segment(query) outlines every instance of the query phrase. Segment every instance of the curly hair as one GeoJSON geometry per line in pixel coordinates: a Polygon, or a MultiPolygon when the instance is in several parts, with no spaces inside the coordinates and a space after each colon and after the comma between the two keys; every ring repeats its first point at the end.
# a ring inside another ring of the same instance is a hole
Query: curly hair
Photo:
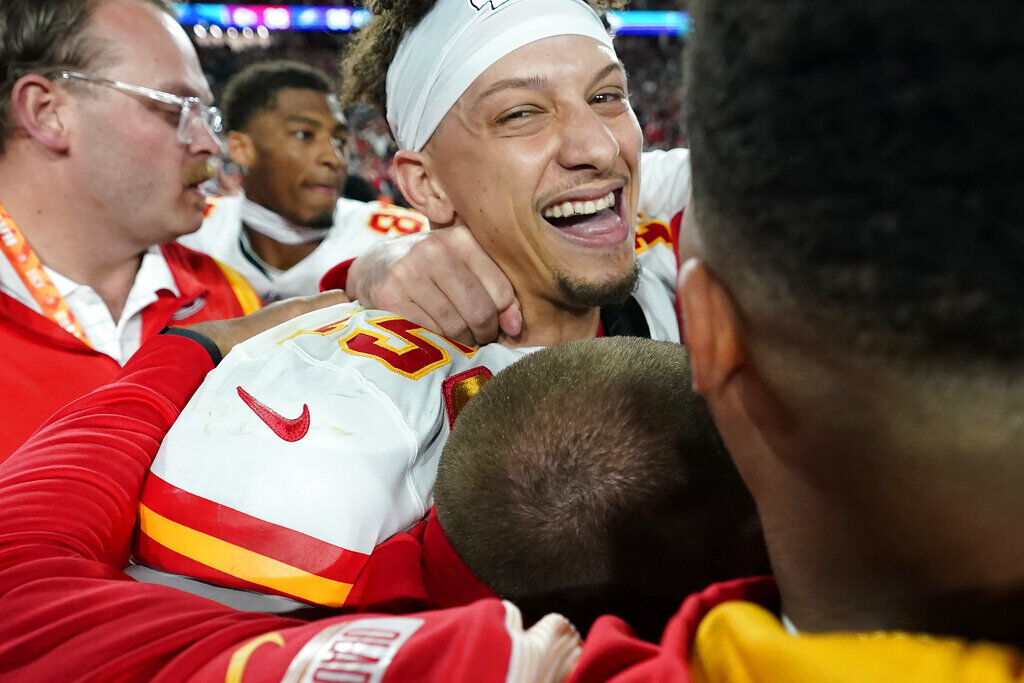
{"type": "MultiPolygon", "coordinates": [[[[403,36],[421,21],[434,5],[437,0],[366,0],[365,5],[375,17],[349,44],[343,55],[341,63],[342,83],[339,97],[346,106],[362,103],[384,110],[386,99],[385,85],[387,72],[403,36]]],[[[628,0],[586,0],[596,11],[602,14],[607,10],[624,8],[628,0]]]]}

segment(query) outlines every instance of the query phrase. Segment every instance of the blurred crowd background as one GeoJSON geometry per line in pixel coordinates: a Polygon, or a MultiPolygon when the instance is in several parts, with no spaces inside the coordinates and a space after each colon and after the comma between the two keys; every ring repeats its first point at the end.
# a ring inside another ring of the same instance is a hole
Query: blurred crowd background
{"type": "MultiPolygon", "coordinates": [[[[616,40],[618,53],[630,75],[631,100],[644,132],[646,149],[666,149],[687,145],[680,115],[683,37],[668,35],[650,36],[619,36],[616,40]]],[[[203,67],[217,96],[232,75],[251,63],[268,59],[294,59],[308,63],[336,76],[339,56],[351,33],[281,31],[221,31],[187,26],[197,47],[203,67]]],[[[349,112],[352,137],[350,172],[365,179],[378,197],[403,203],[390,176],[390,160],[396,149],[380,112],[362,108],[349,112]]],[[[681,9],[679,0],[632,0],[627,9],[676,11],[681,9]]],[[[350,4],[324,2],[318,4],[350,4]]]]}

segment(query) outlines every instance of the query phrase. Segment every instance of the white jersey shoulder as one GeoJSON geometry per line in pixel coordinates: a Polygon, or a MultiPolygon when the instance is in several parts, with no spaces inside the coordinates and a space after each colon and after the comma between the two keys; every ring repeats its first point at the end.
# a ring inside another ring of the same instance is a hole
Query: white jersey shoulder
{"type": "Polygon", "coordinates": [[[679,329],[675,292],[678,267],[675,242],[678,236],[678,228],[689,197],[690,181],[689,149],[646,152],[641,157],[641,189],[638,207],[640,215],[637,220],[636,237],[637,262],[641,265],[640,283],[634,295],[645,312],[652,338],[679,342],[679,329]]]}
{"type": "MultiPolygon", "coordinates": [[[[494,343],[477,348],[463,346],[395,315],[350,303],[315,311],[278,326],[236,347],[206,379],[165,437],[151,470],[169,485],[199,497],[348,550],[369,554],[376,544],[418,522],[430,508],[438,459],[450,429],[451,407],[473,394],[483,376],[494,374],[534,349],[510,349],[494,343]]],[[[673,302],[659,278],[642,268],[636,297],[647,317],[653,339],[678,341],[673,302]]]]}
{"type": "Polygon", "coordinates": [[[679,343],[680,339],[675,290],[676,268],[674,251],[670,245],[656,245],[637,254],[637,261],[641,265],[637,287],[633,294],[645,316],[652,339],[679,343]]]}
{"type": "Polygon", "coordinates": [[[691,176],[689,150],[684,148],[667,150],[655,150],[641,154],[641,188],[638,209],[640,213],[654,217],[671,218],[686,205],[690,189],[691,176]]]}
{"type": "Polygon", "coordinates": [[[168,433],[151,468],[165,482],[192,494],[349,550],[368,554],[376,544],[416,523],[430,508],[438,458],[449,428],[444,382],[483,372],[495,373],[526,353],[493,344],[476,349],[459,345],[392,314],[345,304],[304,315],[237,346],[210,374],[168,433]],[[295,430],[296,420],[308,414],[308,424],[295,430]]]}
{"type": "Polygon", "coordinates": [[[179,240],[185,245],[213,256],[240,272],[267,302],[294,296],[314,294],[319,291],[319,281],[326,272],[339,263],[358,256],[375,243],[397,235],[419,232],[427,229],[427,222],[423,216],[413,211],[377,202],[362,202],[340,197],[335,208],[333,226],[327,230],[324,239],[312,253],[287,271],[277,271],[263,266],[246,254],[242,241],[242,196],[211,198],[208,202],[207,215],[198,231],[179,240]]]}

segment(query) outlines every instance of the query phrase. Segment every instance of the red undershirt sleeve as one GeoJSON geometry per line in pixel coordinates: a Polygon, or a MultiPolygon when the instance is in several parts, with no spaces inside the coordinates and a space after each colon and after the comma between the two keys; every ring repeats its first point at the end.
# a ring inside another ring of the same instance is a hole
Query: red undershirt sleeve
{"type": "Polygon", "coordinates": [[[57,412],[0,467],[0,489],[4,503],[4,513],[0,518],[0,570],[25,560],[46,556],[74,556],[111,564],[122,564],[127,558],[139,488],[163,436],[213,365],[207,352],[193,341],[180,337],[160,335],[147,342],[125,366],[117,380],[74,401],[57,412]]]}
{"type": "Polygon", "coordinates": [[[207,352],[192,339],[164,334],[146,342],[115,381],[69,404],[50,419],[0,467],[0,674],[19,680],[237,681],[324,680],[432,681],[446,679],[485,681],[560,679],[571,669],[579,649],[577,632],[563,619],[551,615],[532,629],[524,630],[515,607],[492,598],[463,607],[402,616],[344,615],[312,623],[265,614],[242,612],[170,587],[135,582],[121,571],[130,546],[141,484],[163,436],[213,365],[207,352]]]}

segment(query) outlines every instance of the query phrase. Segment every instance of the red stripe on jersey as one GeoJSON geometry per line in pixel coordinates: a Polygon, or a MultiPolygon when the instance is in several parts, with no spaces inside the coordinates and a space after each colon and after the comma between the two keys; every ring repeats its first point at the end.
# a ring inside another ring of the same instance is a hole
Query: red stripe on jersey
{"type": "Polygon", "coordinates": [[[255,517],[188,492],[172,485],[150,472],[146,480],[140,499],[141,503],[155,512],[181,525],[310,573],[344,583],[354,583],[369,556],[359,552],[344,549],[308,535],[255,517]]]}
{"type": "Polygon", "coordinates": [[[468,401],[480,391],[483,385],[493,377],[492,371],[483,366],[478,366],[451,376],[442,381],[442,390],[449,422],[449,427],[453,426],[455,420],[468,401]]]}
{"type": "MultiPolygon", "coordinates": [[[[681,234],[681,225],[685,212],[685,208],[675,214],[671,220],[670,225],[670,232],[672,239],[672,244],[676,246],[673,250],[673,254],[675,258],[677,275],[681,265],[679,262],[679,249],[681,234]]],[[[682,313],[682,304],[678,294],[675,297],[675,310],[677,318],[681,344],[686,345],[686,338],[684,321],[682,313]]]]}
{"type": "Polygon", "coordinates": [[[208,566],[165,547],[143,533],[139,533],[136,542],[134,554],[138,559],[145,558],[145,565],[155,569],[180,575],[210,583],[214,585],[266,594],[272,594],[300,600],[301,598],[269,587],[247,581],[208,566]]]}

